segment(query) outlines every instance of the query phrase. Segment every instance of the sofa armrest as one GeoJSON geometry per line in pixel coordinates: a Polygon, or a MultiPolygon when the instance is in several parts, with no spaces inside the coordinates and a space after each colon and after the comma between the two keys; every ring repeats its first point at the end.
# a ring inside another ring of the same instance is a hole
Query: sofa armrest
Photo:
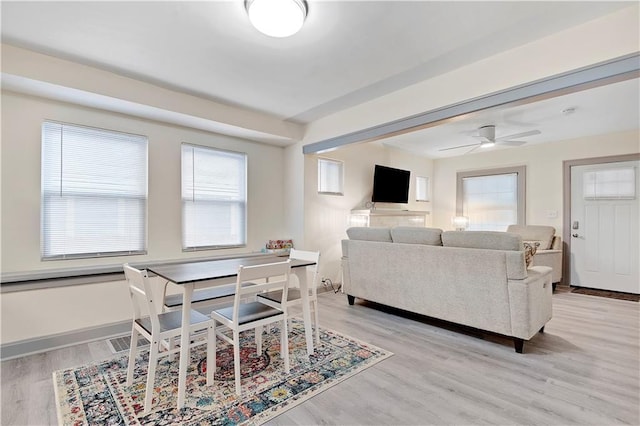
{"type": "Polygon", "coordinates": [[[561,237],[556,235],[553,239],[552,242],[550,250],[561,250],[562,252],[562,242],[561,237]]]}
{"type": "Polygon", "coordinates": [[[509,296],[512,332],[512,336],[526,340],[528,340],[533,336],[551,319],[552,313],[552,269],[544,266],[535,266],[528,269],[528,278],[520,280],[508,280],[507,284],[509,296]]]}
{"type": "Polygon", "coordinates": [[[562,250],[538,250],[533,257],[532,266],[546,266],[552,268],[552,283],[559,283],[562,279],[562,258],[563,254],[562,250]]]}

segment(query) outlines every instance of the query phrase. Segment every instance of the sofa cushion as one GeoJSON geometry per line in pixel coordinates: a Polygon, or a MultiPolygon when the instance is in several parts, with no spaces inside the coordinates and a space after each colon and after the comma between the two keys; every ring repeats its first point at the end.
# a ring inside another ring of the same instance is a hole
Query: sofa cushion
{"type": "Polygon", "coordinates": [[[442,229],[436,228],[412,227],[404,226],[406,227],[399,226],[391,229],[391,236],[394,243],[418,244],[440,246],[442,245],[442,238],[441,240],[442,229]]]}
{"type": "Polygon", "coordinates": [[[373,241],[388,242],[392,242],[391,233],[389,228],[363,227],[352,227],[347,229],[347,234],[350,240],[356,240],[373,241]]]}
{"type": "Polygon", "coordinates": [[[550,226],[534,225],[509,225],[507,232],[519,234],[522,238],[523,241],[532,242],[540,242],[539,250],[544,250],[551,249],[554,236],[556,231],[554,227],[550,226]]]}
{"type": "Polygon", "coordinates": [[[456,247],[481,249],[500,250],[507,251],[506,255],[507,269],[507,278],[512,279],[525,279],[527,276],[527,272],[522,241],[520,235],[503,232],[487,231],[445,231],[442,235],[443,246],[448,247],[456,247]]]}
{"type": "Polygon", "coordinates": [[[500,250],[508,250],[523,251],[522,239],[518,234],[492,231],[445,231],[442,235],[443,246],[448,247],[459,247],[485,249],[500,250]]]}

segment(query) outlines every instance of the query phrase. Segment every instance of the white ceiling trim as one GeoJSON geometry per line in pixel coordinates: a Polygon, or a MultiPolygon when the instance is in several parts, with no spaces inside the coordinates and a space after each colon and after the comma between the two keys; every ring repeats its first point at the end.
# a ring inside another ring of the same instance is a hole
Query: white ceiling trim
{"type": "Polygon", "coordinates": [[[3,89],[15,92],[74,104],[128,115],[145,119],[232,136],[284,147],[295,143],[294,139],[258,131],[178,112],[142,104],[117,98],[28,78],[2,72],[0,81],[3,89]]]}

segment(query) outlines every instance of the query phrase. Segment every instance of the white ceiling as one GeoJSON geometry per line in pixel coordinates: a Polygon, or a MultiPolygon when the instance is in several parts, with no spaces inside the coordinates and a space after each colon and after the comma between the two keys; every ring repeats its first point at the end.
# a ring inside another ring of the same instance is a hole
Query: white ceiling
{"type": "MultiPolygon", "coordinates": [[[[467,64],[626,7],[634,6],[634,2],[586,1],[553,2],[369,1],[309,1],[309,14],[301,32],[289,38],[279,39],[264,36],[251,27],[243,7],[244,0],[229,1],[53,2],[1,2],[1,36],[4,43],[107,70],[164,87],[250,110],[265,112],[278,118],[304,124],[467,64]]],[[[483,124],[498,124],[497,136],[538,128],[544,133],[536,138],[541,141],[562,130],[561,124],[583,117],[590,119],[578,127],[582,129],[605,120],[592,120],[599,104],[589,98],[566,101],[579,107],[576,114],[564,120],[552,118],[563,105],[525,106],[508,113],[497,113],[397,137],[384,142],[436,157],[437,148],[472,142],[465,133],[483,124]]],[[[614,99],[624,91],[610,96],[613,106],[632,103],[633,99],[614,99]]],[[[603,112],[611,116],[616,109],[611,107],[603,112]]]]}

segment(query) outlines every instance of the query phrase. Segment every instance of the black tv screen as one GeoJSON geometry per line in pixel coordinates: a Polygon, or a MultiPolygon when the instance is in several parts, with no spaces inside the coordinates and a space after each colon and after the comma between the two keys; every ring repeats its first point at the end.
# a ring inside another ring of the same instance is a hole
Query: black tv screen
{"type": "Polygon", "coordinates": [[[374,176],[374,180],[372,202],[403,203],[408,203],[408,199],[410,176],[410,171],[393,168],[379,165],[375,165],[374,176]]]}

